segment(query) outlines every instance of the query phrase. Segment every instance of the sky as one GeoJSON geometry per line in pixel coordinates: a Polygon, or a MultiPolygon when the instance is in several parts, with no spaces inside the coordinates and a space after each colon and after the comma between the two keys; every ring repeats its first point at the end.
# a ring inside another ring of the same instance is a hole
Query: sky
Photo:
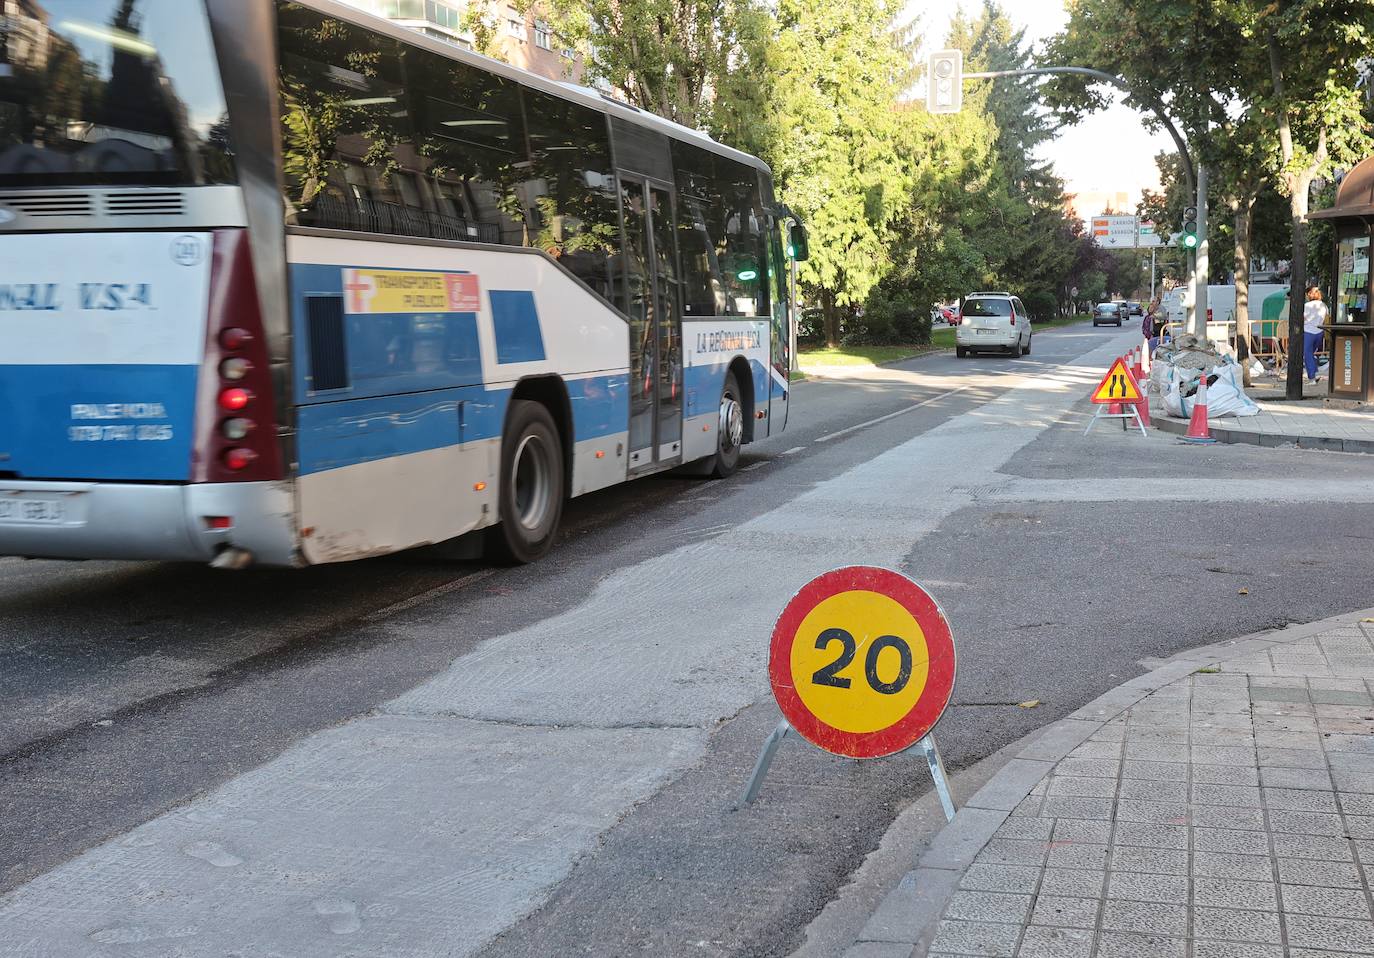
{"type": "MultiPolygon", "coordinates": [[[[1143,128],[1141,114],[1121,104],[1119,97],[1112,108],[1089,116],[1077,126],[1061,128],[1055,139],[1042,147],[1039,155],[1053,164],[1058,175],[1065,180],[1068,193],[1128,191],[1132,205],[1138,200],[1141,188],[1158,189],[1159,183],[1154,158],[1158,152],[1175,148],[1166,133],[1151,134],[1143,128]]],[[[1068,20],[1063,0],[998,0],[1014,23],[1027,28],[1026,40],[1037,46],[1046,38],[1062,30],[1068,20]]],[[[917,33],[924,38],[922,55],[944,46],[951,17],[961,5],[961,0],[908,0],[907,16],[917,18],[917,33]]],[[[971,13],[981,6],[981,0],[962,0],[962,6],[971,13]]],[[[1089,216],[1102,210],[1080,209],[1079,214],[1089,216]]]]}

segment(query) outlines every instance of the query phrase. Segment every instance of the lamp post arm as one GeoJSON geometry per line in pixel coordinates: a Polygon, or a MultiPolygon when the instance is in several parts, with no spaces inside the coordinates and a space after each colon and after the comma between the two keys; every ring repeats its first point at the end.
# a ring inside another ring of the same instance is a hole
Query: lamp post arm
{"type": "Polygon", "coordinates": [[[1005,77],[1063,74],[1082,75],[1113,84],[1127,93],[1144,101],[1170,135],[1176,145],[1188,182],[1190,195],[1197,190],[1196,169],[1186,143],[1171,120],[1165,112],[1161,103],[1153,98],[1146,99],[1131,89],[1123,79],[1117,76],[1091,68],[1058,66],[1001,71],[963,73],[963,79],[993,79],[1005,77]]]}

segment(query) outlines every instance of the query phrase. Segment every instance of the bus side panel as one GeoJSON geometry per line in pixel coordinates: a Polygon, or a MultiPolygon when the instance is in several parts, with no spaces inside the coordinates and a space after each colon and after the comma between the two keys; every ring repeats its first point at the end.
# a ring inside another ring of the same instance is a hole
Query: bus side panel
{"type": "Polygon", "coordinates": [[[501,436],[509,404],[522,379],[557,376],[567,391],[572,417],[572,489],[575,495],[625,480],[628,421],[628,326],[605,304],[540,255],[292,234],[289,238],[298,412],[298,506],[304,553],[310,562],[339,561],[442,541],[497,522],[501,436]]]}
{"type": "Polygon", "coordinates": [[[732,361],[741,355],[750,367],[750,381],[739,385],[753,396],[755,410],[766,413],[764,419],[754,419],[754,438],[761,439],[768,435],[768,365],[770,361],[769,321],[751,319],[709,318],[684,322],[684,385],[685,393],[683,461],[689,462],[715,454],[718,442],[719,403],[726,373],[732,361]]]}

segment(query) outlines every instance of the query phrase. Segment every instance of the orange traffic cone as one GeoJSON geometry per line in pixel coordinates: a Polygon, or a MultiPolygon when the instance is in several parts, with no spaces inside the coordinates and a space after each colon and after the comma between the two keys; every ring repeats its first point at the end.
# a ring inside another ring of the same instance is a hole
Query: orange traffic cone
{"type": "Polygon", "coordinates": [[[1152,427],[1150,413],[1148,387],[1142,386],[1141,391],[1141,399],[1136,405],[1137,412],[1144,427],[1152,427]]]}
{"type": "Polygon", "coordinates": [[[1136,379],[1140,380],[1144,374],[1142,362],[1142,352],[1140,347],[1133,347],[1131,351],[1131,360],[1130,364],[1132,372],[1136,379]]]}
{"type": "Polygon", "coordinates": [[[1188,430],[1182,441],[1201,444],[1217,442],[1210,434],[1208,419],[1206,394],[1208,369],[1200,370],[1199,385],[1194,397],[1194,402],[1188,430]]]}

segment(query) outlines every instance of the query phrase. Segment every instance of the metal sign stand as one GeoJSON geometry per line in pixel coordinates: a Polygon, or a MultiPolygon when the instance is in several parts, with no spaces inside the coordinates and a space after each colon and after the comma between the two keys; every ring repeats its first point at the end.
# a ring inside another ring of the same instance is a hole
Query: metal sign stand
{"type": "Polygon", "coordinates": [[[1148,438],[1148,435],[1135,403],[1123,403],[1122,406],[1128,406],[1130,411],[1118,414],[1112,413],[1103,413],[1103,405],[1097,405],[1093,416],[1090,420],[1084,433],[1085,437],[1091,430],[1094,424],[1100,419],[1121,419],[1123,423],[1123,430],[1130,428],[1127,420],[1134,419],[1142,434],[1148,438]]]}
{"type": "MultiPolygon", "coordinates": [[[[748,806],[756,799],[778,749],[783,740],[792,730],[790,723],[784,718],[766,739],[744,793],[734,808],[738,809],[748,806]]],[[[932,734],[928,733],[902,753],[920,750],[925,758],[944,813],[948,821],[953,821],[956,811],[941,757],[932,734]]]]}

